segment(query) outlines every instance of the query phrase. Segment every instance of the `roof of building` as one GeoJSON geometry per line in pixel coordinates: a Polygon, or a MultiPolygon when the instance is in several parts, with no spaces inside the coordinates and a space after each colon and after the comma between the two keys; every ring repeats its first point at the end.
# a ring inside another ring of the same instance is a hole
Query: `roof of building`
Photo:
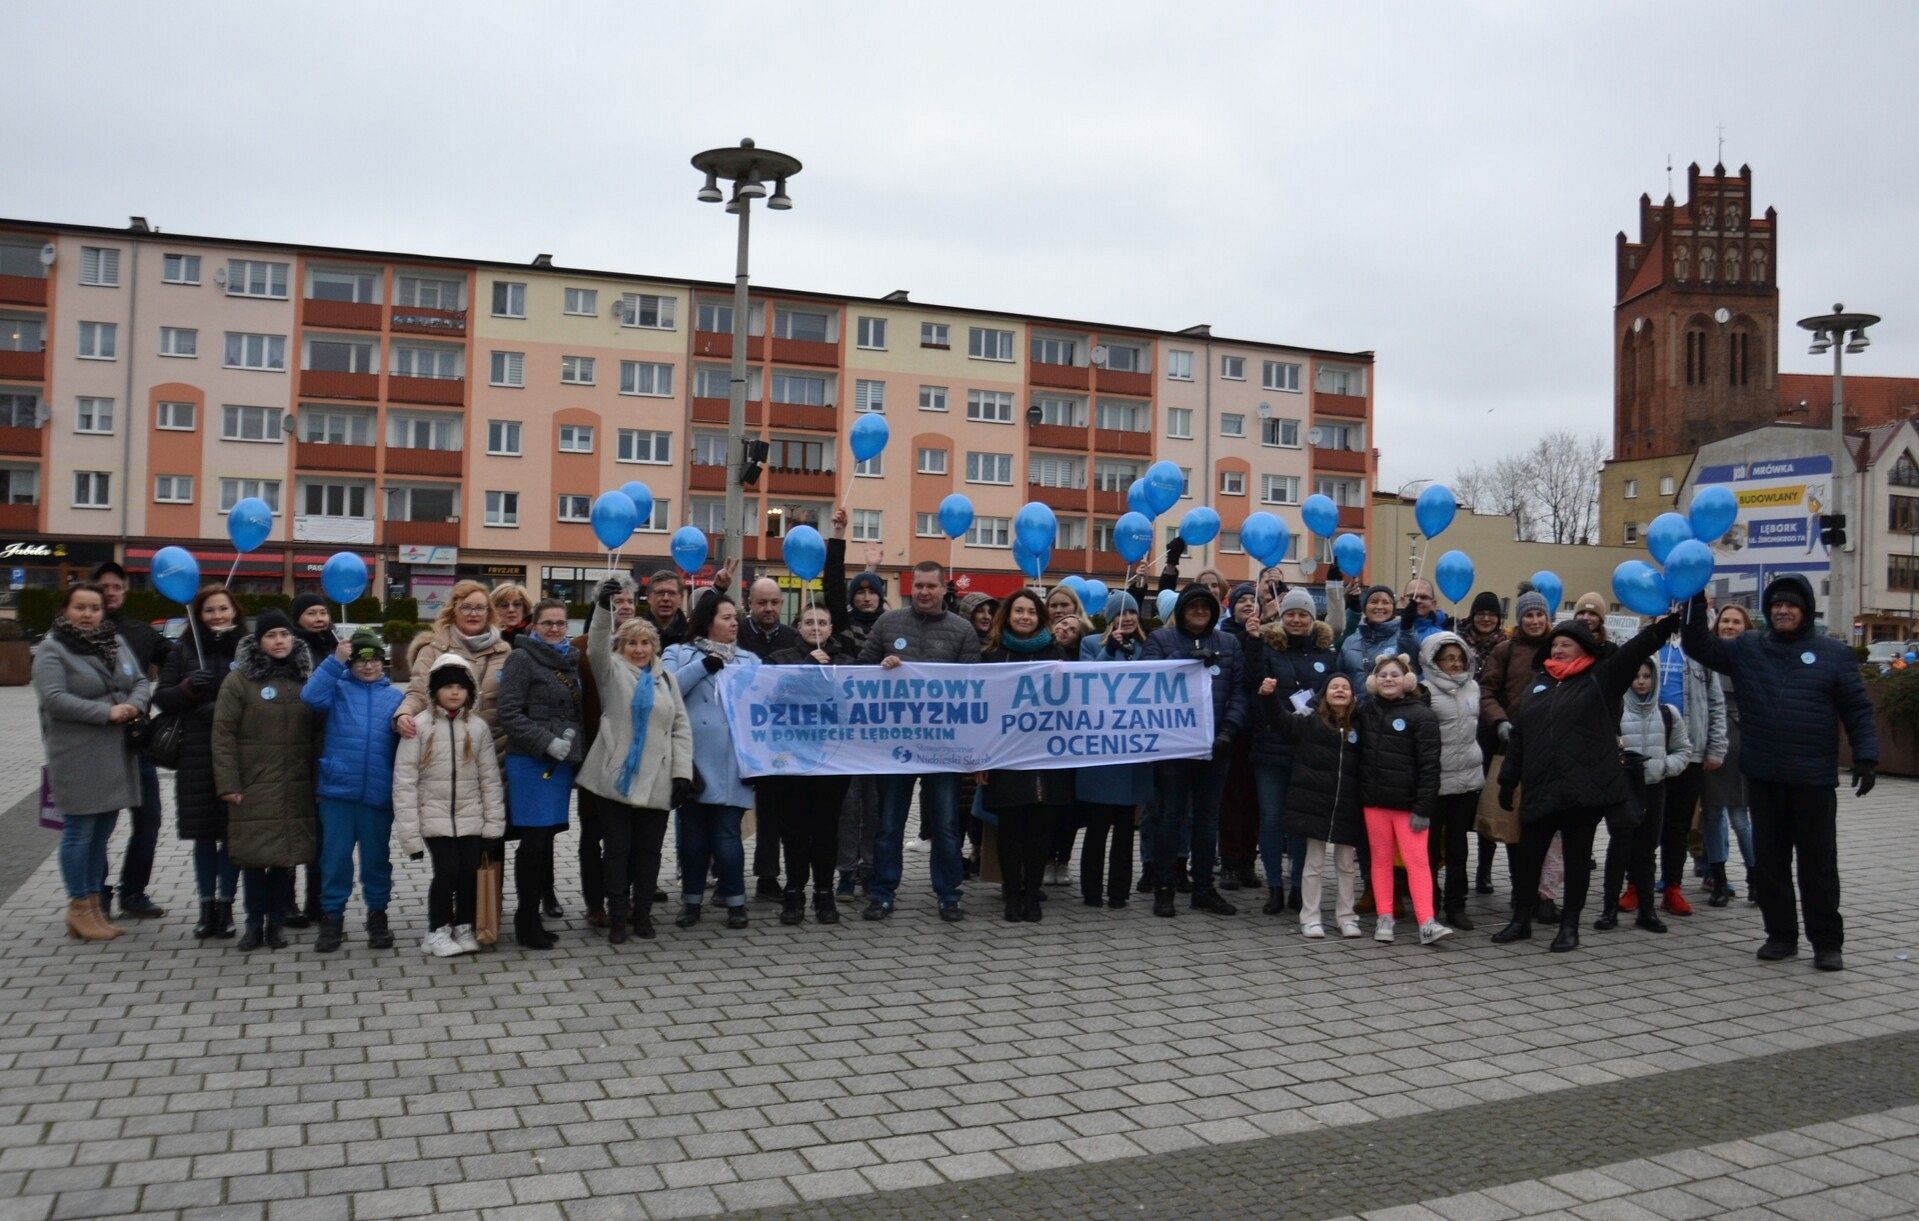
{"type": "MultiPolygon", "coordinates": [[[[1865,376],[1848,375],[1844,382],[1848,424],[1855,428],[1870,428],[1887,423],[1919,416],[1919,377],[1865,376]]],[[[1804,422],[1817,425],[1822,420],[1829,424],[1832,393],[1831,374],[1790,373],[1780,372],[1777,380],[1779,408],[1782,414],[1800,415],[1799,404],[1805,403],[1804,422]]]]}

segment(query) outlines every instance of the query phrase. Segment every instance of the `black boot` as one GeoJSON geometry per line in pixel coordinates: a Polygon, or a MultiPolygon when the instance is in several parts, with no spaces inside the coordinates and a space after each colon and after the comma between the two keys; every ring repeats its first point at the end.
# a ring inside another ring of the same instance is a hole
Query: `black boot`
{"type": "Polygon", "coordinates": [[[246,923],[244,932],[236,943],[236,948],[243,952],[250,952],[259,948],[263,943],[262,922],[256,919],[249,918],[246,923]]]}
{"type": "Polygon", "coordinates": [[[386,912],[382,909],[368,912],[366,927],[369,949],[392,949],[395,942],[389,926],[386,912]]]}
{"type": "Polygon", "coordinates": [[[1602,915],[1595,920],[1593,927],[1598,931],[1609,931],[1615,929],[1618,923],[1618,910],[1617,897],[1609,893],[1603,902],[1602,915]]]}
{"type": "Polygon", "coordinates": [[[542,951],[552,949],[554,942],[541,926],[539,909],[535,907],[522,907],[515,911],[514,924],[516,941],[524,948],[542,951]]]}
{"type": "Polygon", "coordinates": [[[1491,939],[1494,943],[1505,944],[1520,940],[1530,939],[1532,935],[1532,910],[1530,906],[1524,909],[1515,909],[1511,919],[1505,927],[1494,933],[1491,939]]]}
{"type": "Polygon", "coordinates": [[[1478,857],[1475,884],[1476,894],[1487,895],[1494,893],[1494,888],[1492,882],[1492,870],[1493,862],[1491,852],[1481,851],[1478,857]]]}
{"type": "Polygon", "coordinates": [[[650,940],[655,938],[656,932],[652,917],[652,903],[643,903],[636,905],[631,922],[633,935],[639,939],[650,940]]]}
{"type": "Polygon", "coordinates": [[[340,918],[323,915],[319,923],[314,950],[321,953],[331,953],[340,950],[344,937],[343,922],[340,918]]]}
{"type": "Polygon", "coordinates": [[[676,927],[689,928],[698,923],[701,918],[701,904],[683,904],[681,913],[675,920],[676,927]]]}
{"type": "Polygon", "coordinates": [[[779,919],[781,925],[798,925],[804,922],[805,914],[805,897],[803,889],[792,887],[785,890],[783,897],[783,904],[779,919]]]}
{"type": "Polygon", "coordinates": [[[199,905],[199,918],[191,933],[195,938],[203,940],[217,935],[218,924],[217,903],[212,900],[202,900],[199,905]]]}
{"type": "Polygon", "coordinates": [[[1237,915],[1238,909],[1224,898],[1217,890],[1209,887],[1195,891],[1191,903],[1193,909],[1223,916],[1237,915]]]}
{"type": "Polygon", "coordinates": [[[1562,919],[1558,932],[1549,947],[1550,952],[1559,953],[1571,952],[1579,947],[1580,941],[1577,919],[1562,919]]]}
{"type": "Polygon", "coordinates": [[[825,925],[838,923],[840,919],[835,894],[832,889],[820,888],[815,891],[813,902],[816,922],[825,925]]]}
{"type": "Polygon", "coordinates": [[[1286,911],[1286,898],[1284,890],[1279,887],[1271,887],[1269,891],[1269,897],[1262,909],[1263,914],[1269,915],[1278,915],[1286,911]]]}
{"type": "Polygon", "coordinates": [[[1153,914],[1157,917],[1171,918],[1176,916],[1176,889],[1169,886],[1154,888],[1154,897],[1153,914]]]}
{"type": "Polygon", "coordinates": [[[285,948],[288,944],[283,932],[285,921],[278,921],[268,918],[265,929],[265,942],[268,948],[275,950],[285,948]]]}
{"type": "Polygon", "coordinates": [[[1474,931],[1476,925],[1467,915],[1462,908],[1453,908],[1446,913],[1445,923],[1457,931],[1474,931]]]}
{"type": "Polygon", "coordinates": [[[1188,894],[1192,892],[1192,883],[1190,877],[1187,859],[1181,858],[1177,861],[1174,873],[1174,887],[1177,893],[1188,894]]]}
{"type": "Polygon", "coordinates": [[[1711,877],[1711,892],[1708,898],[1709,907],[1722,908],[1729,904],[1733,896],[1725,871],[1725,863],[1709,866],[1711,877]]]}
{"type": "Polygon", "coordinates": [[[1650,905],[1642,905],[1641,909],[1636,918],[1635,924],[1639,928],[1646,931],[1656,933],[1664,933],[1668,932],[1668,926],[1663,922],[1650,905]]]}
{"type": "Polygon", "coordinates": [[[608,905],[608,918],[607,939],[609,944],[618,945],[626,942],[630,935],[630,924],[626,901],[623,895],[613,898],[608,905]]]}
{"type": "Polygon", "coordinates": [[[1249,859],[1240,861],[1238,866],[1240,883],[1244,889],[1255,890],[1259,889],[1261,883],[1260,876],[1253,861],[1249,859]]]}
{"type": "Polygon", "coordinates": [[[236,929],[233,917],[234,913],[234,902],[230,899],[215,901],[215,924],[212,936],[222,939],[235,937],[236,929]]]}
{"type": "Polygon", "coordinates": [[[1236,891],[1242,888],[1239,861],[1220,861],[1218,889],[1236,891]]]}
{"type": "Polygon", "coordinates": [[[1009,885],[1003,889],[1003,919],[1007,922],[1015,923],[1022,922],[1024,918],[1024,905],[1023,900],[1017,888],[1009,885]]]}
{"type": "Polygon", "coordinates": [[[746,906],[742,904],[729,906],[727,910],[726,927],[730,929],[742,929],[748,927],[749,919],[746,906]]]}

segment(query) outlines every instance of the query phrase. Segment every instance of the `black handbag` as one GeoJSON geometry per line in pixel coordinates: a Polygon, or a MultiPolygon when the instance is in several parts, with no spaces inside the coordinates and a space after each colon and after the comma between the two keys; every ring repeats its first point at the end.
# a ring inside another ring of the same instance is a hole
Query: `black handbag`
{"type": "Polygon", "coordinates": [[[171,770],[179,766],[184,733],[184,721],[180,716],[164,714],[156,717],[143,715],[128,725],[128,742],[141,757],[159,767],[171,770]]]}

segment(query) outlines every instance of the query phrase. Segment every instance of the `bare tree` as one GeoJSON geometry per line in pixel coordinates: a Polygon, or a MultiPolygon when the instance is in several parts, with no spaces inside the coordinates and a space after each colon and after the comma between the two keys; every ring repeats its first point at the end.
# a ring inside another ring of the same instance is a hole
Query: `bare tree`
{"type": "Polygon", "coordinates": [[[1500,457],[1489,466],[1475,464],[1455,476],[1455,494],[1479,511],[1512,516],[1517,540],[1584,544],[1596,541],[1600,490],[1600,467],[1606,452],[1605,438],[1598,434],[1582,436],[1567,429],[1545,436],[1525,451],[1500,457]]]}
{"type": "Polygon", "coordinates": [[[1515,540],[1529,540],[1535,513],[1530,497],[1527,459],[1517,454],[1496,459],[1490,466],[1476,464],[1456,474],[1453,487],[1458,499],[1478,513],[1510,516],[1514,520],[1515,540]]]}

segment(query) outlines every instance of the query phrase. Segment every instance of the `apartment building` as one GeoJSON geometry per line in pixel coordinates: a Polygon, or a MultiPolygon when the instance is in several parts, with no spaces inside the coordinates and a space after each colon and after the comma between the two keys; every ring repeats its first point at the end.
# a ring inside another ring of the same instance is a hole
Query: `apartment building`
{"type": "MultiPolygon", "coordinates": [[[[721,531],[727,466],[740,452],[726,431],[734,307],[730,285],[556,266],[546,254],[524,264],[166,234],[137,219],[126,230],[0,219],[0,559],[8,560],[8,590],[58,583],[105,557],[119,558],[138,575],[165,544],[189,545],[207,571],[260,591],[312,583],[325,556],[344,548],[364,555],[381,591],[437,602],[456,579],[516,580],[557,597],[582,598],[607,564],[586,520],[594,496],[637,478],[654,492],[654,513],[623,551],[622,566],[666,566],[668,535],[684,523],[721,531]],[[232,554],[223,516],[245,496],[262,497],[277,514],[269,542],[245,557],[232,554]]],[[[752,293],[748,323],[748,434],[768,444],[767,466],[749,493],[745,559],[796,586],[778,562],[784,531],[849,510],[849,556],[896,578],[921,559],[951,564],[963,586],[1001,592],[1020,582],[1011,557],[1011,519],[1028,499],[1052,505],[1061,522],[1050,574],[1121,575],[1110,537],[1130,483],[1161,457],[1185,469],[1188,494],[1164,520],[1168,539],[1186,508],[1208,503],[1222,515],[1223,534],[1193,558],[1240,580],[1255,569],[1236,544],[1246,513],[1274,511],[1303,539],[1297,506],[1317,490],[1341,504],[1341,527],[1365,533],[1377,459],[1371,434],[1373,356],[1214,337],[1206,327],[1169,331],[914,303],[904,291],[873,299],[770,288],[752,293]],[[885,412],[892,439],[880,458],[856,464],[844,438],[864,412],[885,412]],[[978,515],[969,535],[949,542],[934,521],[937,503],[954,490],[969,495],[978,515]]]]}

